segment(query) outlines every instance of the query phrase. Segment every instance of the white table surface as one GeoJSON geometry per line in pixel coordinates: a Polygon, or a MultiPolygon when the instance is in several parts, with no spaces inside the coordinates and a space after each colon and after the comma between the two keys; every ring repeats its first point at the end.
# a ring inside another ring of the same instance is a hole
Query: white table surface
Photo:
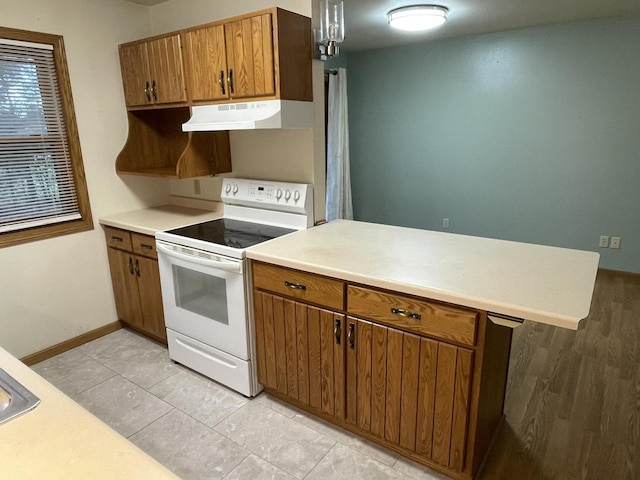
{"type": "Polygon", "coordinates": [[[188,207],[173,205],[162,206],[120,213],[99,218],[99,224],[132,231],[139,233],[154,236],[155,232],[220,218],[222,215],[222,209],[215,211],[211,211],[188,207]]]}
{"type": "Polygon", "coordinates": [[[598,267],[599,253],[439,232],[344,220],[337,220],[332,222],[254,246],[247,251],[248,258],[350,281],[566,328],[576,329],[589,312],[598,267]]]}
{"type": "Polygon", "coordinates": [[[0,479],[23,480],[41,479],[54,480],[84,479],[99,480],[125,479],[148,480],[179,479],[175,475],[128,440],[120,435],[54,387],[6,351],[0,348],[0,366],[42,401],[36,408],[0,426],[0,479]]]}

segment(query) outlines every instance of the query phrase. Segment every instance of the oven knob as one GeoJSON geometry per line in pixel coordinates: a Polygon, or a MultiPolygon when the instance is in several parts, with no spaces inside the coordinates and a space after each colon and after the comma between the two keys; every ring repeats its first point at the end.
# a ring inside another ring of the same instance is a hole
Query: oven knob
{"type": "Polygon", "coordinates": [[[233,187],[233,193],[235,196],[238,192],[239,188],[237,184],[234,184],[233,187]]]}
{"type": "Polygon", "coordinates": [[[297,189],[296,191],[295,189],[293,197],[295,202],[298,202],[300,199],[300,193],[297,189]]]}
{"type": "Polygon", "coordinates": [[[285,200],[288,202],[291,197],[291,192],[288,188],[285,193],[285,200]]]}
{"type": "Polygon", "coordinates": [[[279,187],[276,192],[276,199],[279,200],[282,198],[282,191],[279,187]]]}
{"type": "Polygon", "coordinates": [[[227,183],[225,187],[225,193],[228,194],[230,193],[231,189],[231,184],[229,183],[227,183]]]}

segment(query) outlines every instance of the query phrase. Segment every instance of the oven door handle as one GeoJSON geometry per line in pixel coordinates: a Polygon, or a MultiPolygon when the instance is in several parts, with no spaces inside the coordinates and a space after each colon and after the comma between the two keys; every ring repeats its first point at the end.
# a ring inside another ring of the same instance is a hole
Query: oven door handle
{"type": "MultiPolygon", "coordinates": [[[[157,242],[156,246],[158,251],[162,252],[162,253],[177,259],[192,261],[198,264],[212,267],[218,269],[238,273],[242,273],[242,262],[231,261],[207,259],[200,256],[192,255],[185,253],[178,253],[157,242]]],[[[184,250],[189,250],[188,248],[180,247],[184,250]]]]}

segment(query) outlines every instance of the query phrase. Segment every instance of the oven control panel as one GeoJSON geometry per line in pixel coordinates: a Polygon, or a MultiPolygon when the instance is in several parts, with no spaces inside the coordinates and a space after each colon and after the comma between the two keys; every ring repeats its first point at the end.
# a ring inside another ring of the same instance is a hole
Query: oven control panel
{"type": "Polygon", "coordinates": [[[223,178],[221,198],[225,204],[246,206],[293,213],[305,213],[312,204],[312,186],[307,184],[232,178],[223,178]]]}

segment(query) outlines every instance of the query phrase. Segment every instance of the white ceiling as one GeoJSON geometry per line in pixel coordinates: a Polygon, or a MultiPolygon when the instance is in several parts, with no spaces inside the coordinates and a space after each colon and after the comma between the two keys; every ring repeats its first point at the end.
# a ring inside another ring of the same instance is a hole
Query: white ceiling
{"type": "MultiPolygon", "coordinates": [[[[384,47],[457,36],[495,32],[537,26],[616,16],[640,16],[640,0],[440,0],[428,0],[423,2],[412,0],[344,0],[346,38],[341,47],[344,52],[384,47]],[[443,26],[431,32],[416,34],[394,31],[388,27],[386,14],[390,10],[405,5],[412,5],[417,3],[438,4],[449,8],[449,19],[443,26]]],[[[318,24],[320,0],[312,0],[314,20],[314,27],[318,24]]],[[[134,3],[149,5],[162,3],[168,0],[127,0],[134,3]]]]}

